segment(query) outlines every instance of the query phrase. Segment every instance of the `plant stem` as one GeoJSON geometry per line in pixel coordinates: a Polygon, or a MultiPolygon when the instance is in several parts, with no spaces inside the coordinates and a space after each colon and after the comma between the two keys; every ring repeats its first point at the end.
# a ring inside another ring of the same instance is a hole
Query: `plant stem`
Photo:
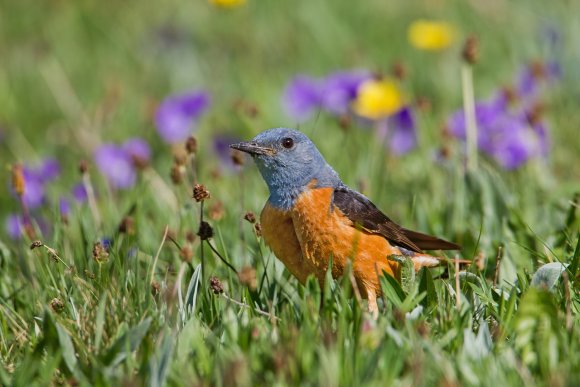
{"type": "Polygon", "coordinates": [[[467,171],[472,172],[476,170],[478,162],[477,143],[478,134],[475,109],[472,66],[465,63],[462,67],[462,85],[463,103],[466,131],[466,147],[467,171]]]}

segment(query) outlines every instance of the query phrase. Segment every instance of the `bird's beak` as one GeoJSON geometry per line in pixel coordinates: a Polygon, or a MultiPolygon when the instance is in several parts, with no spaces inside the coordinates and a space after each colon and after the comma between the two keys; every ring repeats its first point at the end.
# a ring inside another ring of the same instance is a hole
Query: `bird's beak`
{"type": "Polygon", "coordinates": [[[247,153],[251,155],[266,155],[270,156],[275,154],[276,152],[274,149],[267,147],[260,146],[254,142],[243,142],[239,143],[230,145],[231,148],[247,153]]]}

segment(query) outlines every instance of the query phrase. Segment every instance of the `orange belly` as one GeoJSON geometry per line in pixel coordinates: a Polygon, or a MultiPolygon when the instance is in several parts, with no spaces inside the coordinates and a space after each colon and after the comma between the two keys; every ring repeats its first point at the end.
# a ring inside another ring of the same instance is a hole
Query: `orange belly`
{"type": "Polygon", "coordinates": [[[333,192],[333,188],[310,189],[302,193],[290,211],[279,211],[267,203],[262,213],[261,218],[264,239],[274,253],[300,281],[304,282],[309,275],[314,274],[322,283],[332,258],[332,274],[335,279],[343,274],[349,260],[353,262],[353,273],[362,296],[366,298],[380,292],[379,275],[384,271],[397,279],[400,275],[399,264],[386,258],[390,255],[401,255],[399,249],[390,245],[382,236],[365,233],[356,228],[348,218],[336,207],[331,209],[330,204],[333,192]]]}

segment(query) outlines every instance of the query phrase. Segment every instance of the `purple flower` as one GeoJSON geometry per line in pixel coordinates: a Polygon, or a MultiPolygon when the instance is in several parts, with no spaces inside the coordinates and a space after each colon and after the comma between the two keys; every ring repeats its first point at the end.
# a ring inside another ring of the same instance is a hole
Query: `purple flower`
{"type": "Polygon", "coordinates": [[[30,209],[34,209],[40,207],[45,201],[45,184],[42,180],[40,175],[34,170],[25,167],[23,171],[25,183],[25,187],[23,197],[24,204],[30,209]]]}
{"type": "Polygon", "coordinates": [[[283,107],[286,114],[299,122],[303,122],[311,117],[315,110],[319,109],[322,101],[322,86],[320,81],[308,76],[301,75],[296,77],[289,83],[284,92],[282,99],[283,107]]]}
{"type": "Polygon", "coordinates": [[[164,141],[171,144],[185,140],[191,133],[197,122],[201,116],[207,109],[210,103],[210,97],[206,92],[200,91],[195,92],[193,91],[182,94],[171,96],[162,101],[156,112],[156,122],[158,133],[164,141]]]}
{"type": "Polygon", "coordinates": [[[60,214],[62,218],[67,218],[70,214],[71,209],[70,207],[70,203],[67,199],[63,198],[60,198],[59,201],[59,208],[60,214]]]}
{"type": "Polygon", "coordinates": [[[516,89],[519,95],[524,101],[528,101],[536,99],[538,95],[541,83],[544,82],[548,85],[552,84],[556,81],[561,78],[561,68],[558,62],[554,61],[542,62],[536,61],[529,64],[522,69],[519,74],[516,81],[516,89]]]}
{"type": "Polygon", "coordinates": [[[415,148],[417,144],[416,125],[416,121],[413,112],[409,106],[406,106],[385,120],[384,120],[379,123],[378,130],[379,136],[387,141],[390,149],[394,154],[399,155],[405,154],[415,148]]]}
{"type": "Polygon", "coordinates": [[[30,209],[34,209],[40,207],[45,201],[46,184],[49,182],[54,180],[60,173],[60,166],[57,160],[53,158],[48,158],[43,160],[41,164],[38,167],[24,166],[23,171],[25,186],[23,197],[24,204],[30,209]]]}
{"type": "Polygon", "coordinates": [[[221,164],[231,170],[236,171],[240,171],[240,166],[235,164],[232,159],[232,151],[230,145],[241,141],[239,138],[231,136],[223,135],[217,135],[213,137],[213,149],[219,159],[221,164]]]}
{"type": "MultiPolygon", "coordinates": [[[[526,163],[530,158],[547,154],[548,148],[548,139],[546,127],[540,124],[531,125],[528,115],[525,111],[515,111],[509,109],[506,97],[500,94],[489,101],[476,103],[476,118],[478,130],[478,148],[490,156],[501,166],[505,169],[511,170],[519,167],[526,163]]],[[[447,125],[451,134],[465,141],[465,118],[462,110],[458,110],[450,118],[447,125]]]]}
{"type": "MultiPolygon", "coordinates": [[[[507,101],[503,93],[500,93],[489,101],[476,102],[475,107],[475,114],[476,120],[479,130],[478,142],[485,142],[481,135],[487,131],[480,128],[488,128],[500,117],[507,111],[507,101]]],[[[447,128],[452,135],[458,138],[465,140],[466,136],[466,123],[464,113],[465,112],[461,109],[452,114],[447,123],[447,128]]]]}
{"type": "Polygon", "coordinates": [[[531,158],[539,153],[539,145],[538,138],[528,125],[515,117],[506,116],[496,124],[496,136],[493,140],[493,145],[489,152],[496,161],[504,168],[508,170],[513,170],[523,165],[531,158]]]}
{"type": "Polygon", "coordinates": [[[24,227],[22,216],[18,214],[10,214],[5,221],[5,230],[7,234],[10,238],[14,240],[18,240],[22,238],[22,234],[24,227]]]}
{"type": "Polygon", "coordinates": [[[392,131],[390,143],[390,150],[396,154],[403,154],[408,152],[417,146],[416,129],[416,124],[414,114],[408,105],[390,117],[387,120],[392,131]]]}
{"type": "Polygon", "coordinates": [[[112,187],[121,189],[130,188],[136,183],[136,172],[131,157],[123,148],[113,144],[104,144],[97,149],[94,156],[98,168],[107,178],[112,187]]]}
{"type": "Polygon", "coordinates": [[[80,203],[83,203],[87,201],[88,197],[87,192],[83,183],[79,183],[72,187],[72,195],[75,200],[80,203]]]}
{"type": "Polygon", "coordinates": [[[356,98],[358,89],[360,85],[372,76],[369,72],[362,70],[356,70],[352,71],[339,71],[328,76],[324,81],[322,93],[322,106],[328,111],[335,114],[345,114],[349,112],[349,108],[352,101],[356,98]]]}
{"type": "Polygon", "coordinates": [[[151,157],[151,151],[149,146],[147,142],[140,138],[133,138],[128,140],[122,145],[122,149],[130,156],[134,163],[138,167],[142,167],[146,166],[149,162],[151,157]]]}

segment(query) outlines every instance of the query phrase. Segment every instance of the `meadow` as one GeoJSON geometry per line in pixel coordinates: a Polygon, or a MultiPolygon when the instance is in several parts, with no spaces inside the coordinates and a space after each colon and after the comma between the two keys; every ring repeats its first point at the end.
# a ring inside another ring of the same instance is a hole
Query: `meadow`
{"type": "Polygon", "coordinates": [[[406,385],[573,386],[580,381],[580,68],[580,4],[573,1],[387,1],[309,0],[285,1],[232,0],[188,1],[0,1],[0,290],[0,385],[227,385],[406,385]],[[345,183],[363,193],[399,224],[459,243],[463,250],[444,254],[472,261],[459,270],[452,264],[415,273],[404,263],[402,283],[383,277],[379,319],[372,319],[346,277],[333,280],[329,275],[322,290],[314,278],[302,286],[262,241],[259,215],[269,193],[251,158],[230,151],[229,143],[250,139],[268,127],[295,127],[309,136],[345,183]]]}

